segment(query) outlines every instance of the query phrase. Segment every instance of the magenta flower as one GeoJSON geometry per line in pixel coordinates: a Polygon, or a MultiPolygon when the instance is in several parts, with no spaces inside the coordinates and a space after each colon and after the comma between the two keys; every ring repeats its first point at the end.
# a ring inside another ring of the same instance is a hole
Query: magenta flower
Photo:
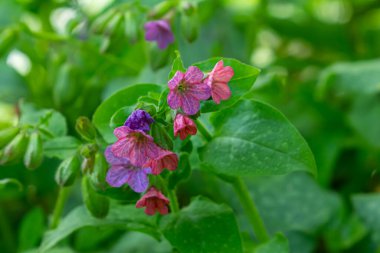
{"type": "Polygon", "coordinates": [[[216,104],[219,104],[221,100],[225,100],[229,98],[231,96],[231,92],[229,87],[227,83],[228,83],[234,74],[234,73],[233,69],[229,66],[224,67],[223,64],[223,60],[220,60],[214,67],[209,76],[205,79],[205,83],[211,88],[211,95],[216,104]]]}
{"type": "Polygon", "coordinates": [[[147,174],[151,174],[151,168],[140,168],[133,166],[127,158],[122,158],[114,156],[111,150],[111,146],[108,146],[105,151],[105,155],[106,159],[111,166],[106,175],[106,180],[109,185],[113,187],[120,187],[125,184],[127,184],[136,192],[140,193],[146,191],[149,184],[149,182],[147,174]]]}
{"type": "Polygon", "coordinates": [[[197,133],[197,129],[196,125],[192,119],[185,115],[181,114],[177,114],[174,121],[174,135],[176,138],[179,134],[181,140],[183,140],[189,135],[194,135],[197,133]]]}
{"type": "Polygon", "coordinates": [[[162,149],[160,149],[158,156],[152,159],[144,166],[149,167],[152,169],[152,174],[156,175],[160,174],[163,170],[165,167],[169,170],[174,170],[177,168],[178,164],[178,158],[176,154],[170,151],[162,149]]]}
{"type": "Polygon", "coordinates": [[[202,71],[198,68],[194,66],[190,66],[186,72],[177,71],[173,78],[168,82],[168,84],[170,91],[168,95],[168,102],[169,106],[173,109],[177,109],[181,107],[184,113],[190,115],[196,114],[199,110],[200,104],[200,100],[205,100],[209,98],[211,90],[207,84],[202,82],[203,76],[202,71]]]}
{"type": "Polygon", "coordinates": [[[169,200],[158,190],[154,187],[151,187],[148,191],[136,204],[136,208],[141,208],[146,207],[145,212],[148,215],[154,215],[156,211],[163,215],[167,214],[168,213],[168,209],[167,205],[169,204],[169,200]]]}
{"type": "Polygon", "coordinates": [[[150,114],[143,110],[137,109],[139,110],[136,110],[129,116],[124,124],[124,126],[126,126],[133,130],[141,130],[147,132],[150,130],[150,123],[151,125],[154,121],[150,114]]]}
{"type": "Polygon", "coordinates": [[[170,44],[174,42],[174,38],[169,22],[166,20],[155,20],[157,21],[152,21],[145,23],[144,28],[146,33],[145,34],[145,40],[150,41],[156,41],[160,49],[164,49],[170,44]]]}
{"type": "Polygon", "coordinates": [[[142,130],[133,130],[126,126],[122,126],[115,129],[114,132],[115,136],[119,139],[112,145],[112,152],[116,157],[127,158],[134,166],[141,167],[145,164],[150,160],[158,156],[159,148],[154,142],[152,137],[148,135],[142,130]]]}

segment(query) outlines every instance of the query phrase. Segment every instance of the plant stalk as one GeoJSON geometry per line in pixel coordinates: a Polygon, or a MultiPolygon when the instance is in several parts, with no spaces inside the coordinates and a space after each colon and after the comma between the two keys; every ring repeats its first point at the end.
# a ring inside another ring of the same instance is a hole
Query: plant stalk
{"type": "Polygon", "coordinates": [[[71,187],[61,187],[59,190],[58,197],[53,211],[53,215],[50,226],[50,229],[54,229],[59,225],[63,210],[65,204],[68,198],[71,187]]]}

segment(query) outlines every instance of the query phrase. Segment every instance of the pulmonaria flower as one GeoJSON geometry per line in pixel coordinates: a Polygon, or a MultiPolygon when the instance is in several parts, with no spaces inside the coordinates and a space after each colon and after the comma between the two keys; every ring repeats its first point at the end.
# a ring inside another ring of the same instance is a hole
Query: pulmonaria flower
{"type": "Polygon", "coordinates": [[[175,137],[179,135],[181,140],[183,140],[189,135],[194,135],[197,133],[197,129],[196,125],[192,119],[185,115],[181,114],[177,114],[174,121],[174,135],[175,137]]]}
{"type": "Polygon", "coordinates": [[[111,146],[108,146],[105,151],[105,156],[107,161],[111,166],[106,175],[106,180],[109,185],[113,187],[120,187],[125,184],[127,184],[136,192],[140,193],[146,191],[149,184],[148,176],[146,175],[151,174],[151,168],[140,168],[133,166],[127,158],[122,158],[114,156],[111,150],[111,146]]]}
{"type": "Polygon", "coordinates": [[[126,126],[122,126],[115,129],[114,132],[115,136],[119,139],[112,145],[112,153],[118,157],[127,158],[134,166],[141,167],[147,163],[151,159],[157,157],[160,148],[154,143],[153,138],[141,130],[133,130],[126,126]]]}
{"type": "Polygon", "coordinates": [[[167,214],[168,213],[168,209],[167,205],[169,204],[169,200],[158,190],[154,187],[151,187],[148,191],[136,204],[136,208],[141,208],[146,207],[145,212],[148,215],[154,215],[156,211],[163,215],[167,214]]]}
{"type": "Polygon", "coordinates": [[[160,174],[163,170],[165,167],[169,170],[174,170],[177,168],[178,164],[178,156],[174,153],[170,151],[162,149],[159,150],[158,156],[152,159],[144,166],[149,167],[152,169],[152,174],[156,175],[160,174]]]}
{"type": "Polygon", "coordinates": [[[231,92],[229,87],[227,83],[228,83],[234,74],[234,73],[233,69],[229,66],[224,67],[223,64],[223,60],[220,60],[214,67],[209,76],[205,79],[205,83],[211,88],[211,95],[216,104],[219,104],[221,100],[225,100],[229,98],[231,96],[231,92]]]}
{"type": "Polygon", "coordinates": [[[202,82],[203,78],[203,72],[198,68],[194,66],[190,66],[186,72],[177,71],[173,78],[168,82],[168,84],[170,91],[168,95],[168,104],[172,109],[176,109],[181,108],[185,114],[192,115],[197,113],[199,109],[200,105],[200,100],[205,100],[209,98],[211,90],[207,84],[202,82]]]}
{"type": "Polygon", "coordinates": [[[145,23],[144,27],[145,31],[145,40],[150,41],[156,41],[160,49],[164,49],[170,44],[174,42],[174,38],[169,22],[166,20],[155,20],[157,21],[152,21],[145,23]]]}
{"type": "Polygon", "coordinates": [[[150,123],[151,125],[154,121],[150,114],[143,110],[137,109],[139,110],[136,110],[129,116],[124,124],[124,126],[126,126],[133,130],[141,130],[147,132],[150,130],[150,123]]]}

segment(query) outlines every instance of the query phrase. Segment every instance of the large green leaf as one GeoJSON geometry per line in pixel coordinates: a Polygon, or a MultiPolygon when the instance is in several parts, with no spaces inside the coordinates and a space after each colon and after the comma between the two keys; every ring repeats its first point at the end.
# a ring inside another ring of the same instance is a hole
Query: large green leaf
{"type": "Polygon", "coordinates": [[[289,253],[289,247],[287,238],[281,234],[277,234],[276,236],[272,238],[267,242],[258,246],[255,250],[254,253],[289,253]]]}
{"type": "Polygon", "coordinates": [[[357,213],[366,226],[366,227],[370,229],[372,233],[372,239],[378,244],[380,244],[380,193],[373,193],[371,194],[359,194],[352,197],[352,201],[355,209],[357,213]]]}
{"type": "Polygon", "coordinates": [[[189,206],[183,209],[177,214],[172,214],[164,218],[161,225],[162,225],[164,235],[170,243],[182,253],[242,253],[242,246],[239,231],[234,215],[231,209],[224,205],[219,205],[200,197],[193,200],[189,206]]]}
{"type": "Polygon", "coordinates": [[[250,91],[257,77],[260,72],[260,70],[252,66],[243,63],[239,61],[234,59],[217,57],[218,58],[214,58],[194,64],[196,66],[200,68],[204,72],[210,72],[219,60],[223,60],[225,66],[231,66],[234,71],[234,75],[229,83],[232,95],[228,100],[222,101],[219,105],[215,104],[213,100],[205,101],[202,105],[201,112],[208,112],[217,111],[230,106],[237,102],[243,95],[250,91]]]}
{"type": "Polygon", "coordinates": [[[63,137],[54,138],[49,140],[44,143],[44,155],[48,157],[53,157],[61,159],[64,159],[68,157],[72,156],[76,153],[79,146],[81,142],[76,138],[71,136],[61,136],[63,137]]]}
{"type": "Polygon", "coordinates": [[[126,229],[144,232],[152,235],[158,237],[156,225],[154,217],[150,217],[145,214],[142,209],[138,209],[133,205],[119,206],[121,205],[113,205],[107,217],[103,219],[98,219],[93,217],[89,214],[84,206],[77,207],[73,210],[64,218],[56,229],[48,231],[45,235],[40,248],[42,252],[43,252],[51,248],[60,241],[68,236],[75,231],[81,228],[90,226],[97,227],[111,226],[118,227],[122,229],[126,229]]]}
{"type": "Polygon", "coordinates": [[[150,92],[160,92],[162,88],[161,86],[154,84],[138,84],[129,86],[115,93],[108,98],[100,104],[95,113],[93,117],[93,122],[106,141],[111,143],[116,140],[113,134],[113,129],[110,127],[112,116],[123,107],[134,105],[137,101],[139,97],[146,95],[150,92]]]}
{"type": "Polygon", "coordinates": [[[43,234],[45,227],[44,214],[42,208],[34,208],[27,213],[22,220],[21,225],[19,231],[19,236],[18,247],[20,252],[37,246],[43,234]]]}
{"type": "Polygon", "coordinates": [[[267,105],[257,101],[243,100],[235,105],[235,106],[214,114],[211,120],[216,130],[213,139],[200,150],[200,157],[203,164],[202,168],[219,174],[236,176],[278,175],[300,170],[316,174],[316,167],[313,155],[306,142],[293,125],[277,110],[267,105]]]}

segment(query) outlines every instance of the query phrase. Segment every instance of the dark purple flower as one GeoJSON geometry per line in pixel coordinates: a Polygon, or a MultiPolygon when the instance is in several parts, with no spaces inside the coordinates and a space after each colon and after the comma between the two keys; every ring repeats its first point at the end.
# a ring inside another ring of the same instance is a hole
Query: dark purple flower
{"type": "Polygon", "coordinates": [[[139,110],[136,110],[129,116],[124,124],[124,126],[126,126],[133,130],[141,130],[147,132],[150,130],[150,123],[151,125],[154,121],[150,114],[143,110],[137,109],[139,110]]]}
{"type": "Polygon", "coordinates": [[[146,191],[149,184],[149,182],[147,174],[151,174],[151,168],[140,168],[133,166],[127,158],[121,158],[117,157],[112,153],[111,146],[108,146],[105,151],[105,155],[106,159],[111,166],[106,175],[106,180],[110,186],[115,187],[120,187],[125,184],[127,184],[136,192],[140,193],[146,191]]]}
{"type": "Polygon", "coordinates": [[[193,115],[197,113],[199,109],[200,105],[200,100],[205,100],[209,98],[211,94],[211,88],[207,84],[203,82],[203,72],[198,68],[194,66],[190,66],[185,73],[177,71],[173,78],[168,82],[168,85],[170,90],[167,101],[169,106],[173,109],[177,109],[181,107],[184,113],[189,115],[193,115]]]}
{"type": "Polygon", "coordinates": [[[160,49],[164,49],[170,44],[174,42],[174,38],[169,22],[166,20],[155,20],[157,21],[152,21],[145,23],[144,27],[146,32],[145,35],[145,39],[148,41],[156,41],[160,49]]]}

